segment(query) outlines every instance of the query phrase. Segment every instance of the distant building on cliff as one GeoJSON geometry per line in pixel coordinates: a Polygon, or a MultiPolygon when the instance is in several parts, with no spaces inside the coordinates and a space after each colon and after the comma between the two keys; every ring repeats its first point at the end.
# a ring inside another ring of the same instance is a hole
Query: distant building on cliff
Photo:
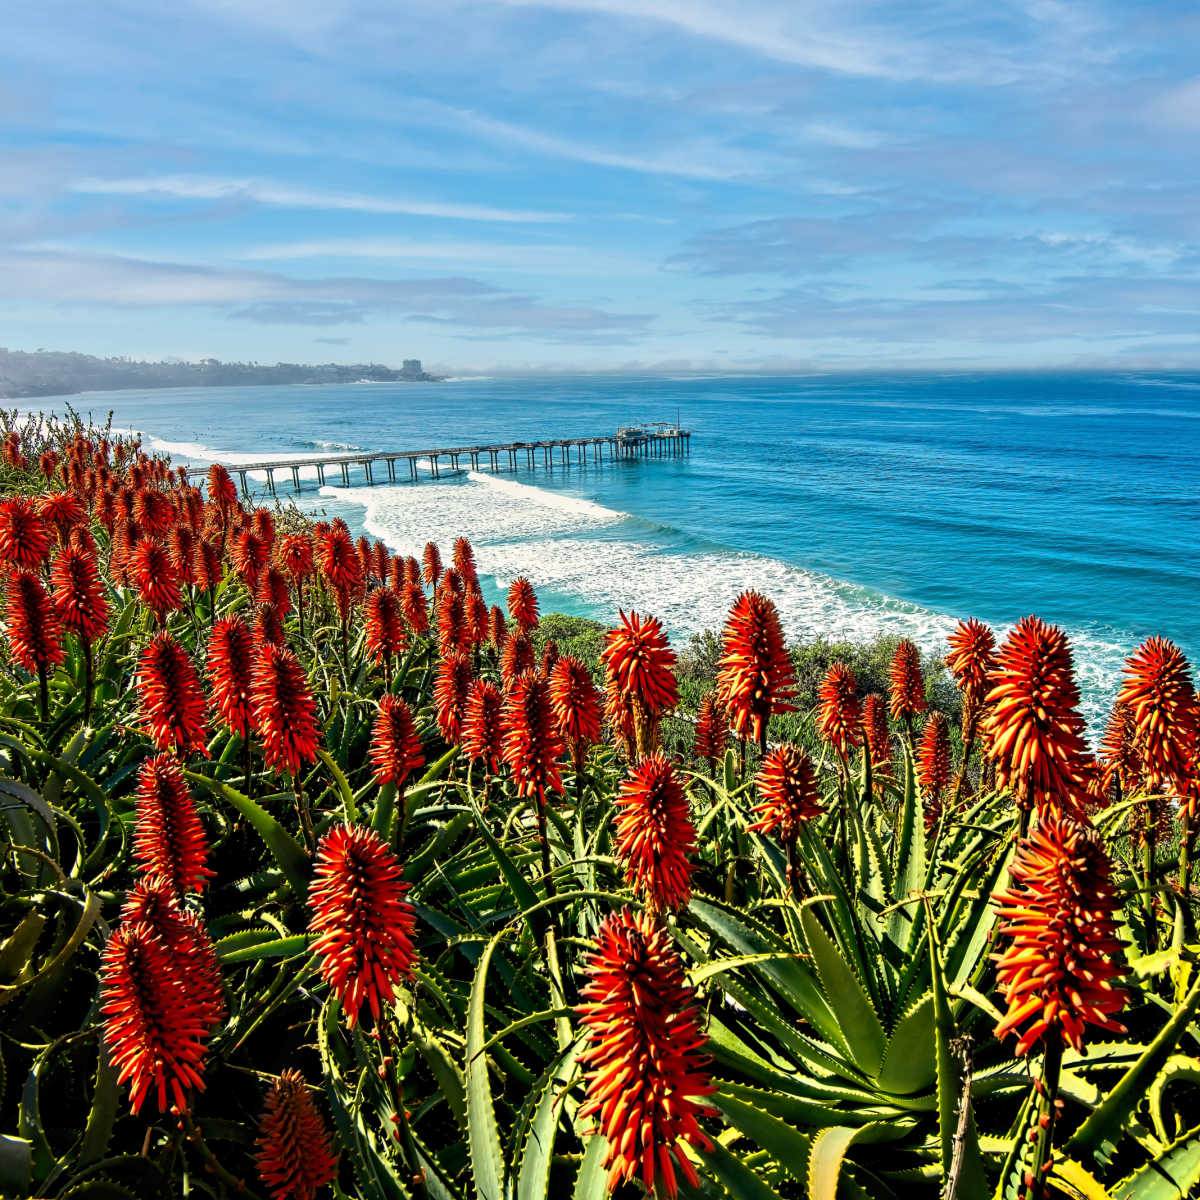
{"type": "Polygon", "coordinates": [[[401,375],[408,377],[420,377],[424,375],[421,360],[417,359],[407,359],[403,361],[401,375]]]}

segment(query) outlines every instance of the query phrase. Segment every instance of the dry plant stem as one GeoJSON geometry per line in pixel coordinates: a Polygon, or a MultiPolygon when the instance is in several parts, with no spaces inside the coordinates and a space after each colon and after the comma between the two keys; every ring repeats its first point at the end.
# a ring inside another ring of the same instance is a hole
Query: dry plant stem
{"type": "Polygon", "coordinates": [[[46,667],[43,663],[39,663],[37,668],[39,691],[39,708],[41,721],[44,725],[48,719],[48,679],[46,667]]]}
{"type": "Polygon", "coordinates": [[[1156,851],[1156,827],[1155,814],[1150,803],[1146,802],[1143,808],[1145,825],[1143,831],[1143,870],[1145,879],[1144,902],[1144,918],[1145,922],[1147,951],[1152,954],[1157,950],[1158,944],[1157,928],[1155,917],[1156,851]]]}
{"type": "Polygon", "coordinates": [[[314,851],[316,846],[316,837],[311,812],[308,805],[308,800],[299,777],[294,775],[291,779],[297,810],[309,852],[314,851]]]}
{"type": "Polygon", "coordinates": [[[951,1162],[941,1200],[958,1200],[960,1178],[965,1162],[966,1139],[971,1112],[972,1065],[970,1051],[970,1037],[965,1037],[951,1041],[951,1047],[963,1061],[963,1078],[953,1143],[951,1162]]]}
{"type": "Polygon", "coordinates": [[[245,1197],[249,1200],[260,1200],[257,1193],[250,1189],[244,1181],[228,1171],[216,1156],[206,1142],[200,1129],[189,1112],[184,1112],[182,1119],[188,1141],[196,1146],[210,1171],[237,1195],[245,1197]]]}

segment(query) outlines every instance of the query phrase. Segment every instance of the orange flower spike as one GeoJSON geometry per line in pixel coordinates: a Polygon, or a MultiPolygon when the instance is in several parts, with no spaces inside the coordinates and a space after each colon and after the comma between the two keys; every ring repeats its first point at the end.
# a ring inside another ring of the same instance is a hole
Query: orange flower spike
{"type": "Polygon", "coordinates": [[[13,657],[30,673],[48,672],[64,662],[66,657],[61,638],[62,630],[58,615],[39,578],[31,573],[20,571],[7,580],[4,608],[7,637],[13,657]]]}
{"type": "Polygon", "coordinates": [[[251,697],[255,728],[261,739],[266,763],[272,770],[297,776],[303,766],[316,761],[321,735],[316,719],[316,706],[303,668],[293,651],[285,647],[267,645],[260,647],[252,684],[251,697]]]}
{"type": "Polygon", "coordinates": [[[602,716],[600,696],[589,670],[582,662],[572,656],[561,656],[555,663],[549,675],[549,691],[560,734],[571,752],[573,762],[578,770],[586,754],[588,747],[600,741],[602,716]]]}
{"type": "Polygon", "coordinates": [[[819,727],[822,738],[844,757],[852,749],[863,743],[862,716],[857,696],[857,682],[851,668],[840,662],[832,665],[827,671],[818,690],[819,708],[819,727]]]}
{"type": "Polygon", "coordinates": [[[133,857],[148,880],[162,880],[179,899],[189,892],[201,890],[213,872],[206,865],[208,842],[203,826],[177,760],[168,754],[160,754],[146,760],[139,771],[132,850],[133,857]]]}
{"type": "Polygon", "coordinates": [[[434,588],[437,584],[442,573],[442,562],[439,549],[435,543],[431,541],[426,544],[422,558],[422,579],[427,587],[434,588]]]}
{"type": "Polygon", "coordinates": [[[1165,785],[1181,791],[1189,779],[1192,757],[1200,743],[1200,712],[1188,662],[1176,645],[1162,637],[1151,637],[1125,663],[1125,677],[1117,702],[1124,705],[1132,722],[1134,744],[1150,788],[1157,789],[1165,785]]]}
{"type": "Polygon", "coordinates": [[[239,737],[246,738],[253,723],[253,708],[251,699],[256,652],[255,642],[251,632],[240,617],[235,616],[215,621],[209,640],[206,666],[211,688],[212,708],[219,722],[239,737]]]}
{"type": "Polygon", "coordinates": [[[410,582],[404,585],[401,595],[401,609],[405,622],[414,635],[421,635],[427,633],[430,627],[427,607],[424,592],[418,584],[410,582]]]}
{"type": "Polygon", "coordinates": [[[287,645],[285,632],[281,615],[274,605],[261,603],[256,606],[254,623],[252,636],[256,651],[267,645],[282,647],[287,645]]]}
{"type": "Polygon", "coordinates": [[[238,497],[236,487],[226,468],[219,464],[213,464],[209,469],[207,480],[207,493],[209,501],[214,504],[222,511],[227,511],[238,507],[238,497]]]}
{"type": "Polygon", "coordinates": [[[412,906],[405,898],[409,885],[401,879],[401,863],[378,834],[368,828],[340,825],[326,832],[317,847],[307,903],[312,914],[308,931],[318,937],[312,948],[322,975],[340,1001],[349,1027],[354,1028],[364,1003],[377,1022],[384,1004],[392,1002],[398,982],[412,977],[416,958],[414,946],[415,916],[412,906]]]}
{"type": "Polygon", "coordinates": [[[379,701],[373,725],[369,752],[375,780],[381,784],[392,784],[401,789],[410,774],[424,765],[425,760],[412,713],[406,703],[397,695],[385,694],[379,701]]]}
{"type": "Polygon", "coordinates": [[[500,658],[501,677],[506,690],[510,689],[523,674],[533,669],[535,662],[534,650],[528,636],[521,632],[514,631],[508,635],[504,643],[500,658]]]}
{"type": "Polygon", "coordinates": [[[818,789],[815,769],[807,753],[794,745],[784,744],[769,751],[763,759],[755,780],[760,799],[752,814],[757,820],[748,828],[766,834],[777,833],[782,843],[794,842],[803,827],[821,814],[823,810],[818,789]]]}
{"type": "Polygon", "coordinates": [[[936,711],[931,713],[925,724],[917,751],[917,772],[919,781],[925,792],[925,815],[927,829],[932,829],[941,815],[941,793],[950,783],[950,749],[948,727],[944,714],[936,711]]]}
{"type": "Polygon", "coordinates": [[[921,671],[918,651],[914,643],[906,638],[898,643],[889,667],[889,688],[890,712],[893,720],[901,721],[908,727],[915,715],[927,708],[924,683],[921,671]]]}
{"type": "Polygon", "coordinates": [[[166,544],[168,555],[180,583],[184,585],[194,585],[196,581],[195,565],[196,551],[196,535],[189,525],[175,525],[168,531],[166,544]]]}
{"type": "Polygon", "coordinates": [[[680,1142],[711,1150],[714,1145],[700,1127],[699,1118],[718,1114],[698,1101],[716,1091],[708,1070],[709,1059],[702,1053],[706,1038],[700,1009],[671,936],[652,915],[625,910],[607,916],[597,931],[595,949],[586,962],[579,1014],[587,1042],[579,1058],[585,1069],[586,1098],[579,1117],[594,1117],[607,1142],[604,1162],[609,1192],[623,1181],[639,1180],[650,1196],[661,1186],[669,1198],[678,1195],[677,1170],[694,1187],[700,1181],[680,1142]]]}
{"type": "Polygon", "coordinates": [[[146,538],[138,543],[129,556],[127,569],[141,600],[160,623],[164,621],[167,614],[182,607],[182,599],[177,572],[164,545],[156,539],[146,538]]]}
{"type": "Polygon", "coordinates": [[[292,607],[289,585],[283,572],[278,566],[266,565],[258,577],[255,594],[258,603],[272,606],[279,614],[281,618],[286,616],[292,607]]]}
{"type": "Polygon", "coordinates": [[[478,588],[478,577],[474,551],[468,539],[460,536],[453,544],[453,564],[469,590],[474,590],[478,588]]]}
{"type": "Polygon", "coordinates": [[[42,495],[36,498],[35,502],[38,513],[44,522],[55,529],[60,544],[65,544],[71,528],[84,520],[85,512],[83,504],[79,497],[69,492],[42,495]]]}
{"type": "Polygon", "coordinates": [[[507,634],[505,615],[503,610],[498,606],[492,606],[489,615],[489,640],[493,649],[498,652],[502,650],[507,634]]]}
{"type": "Polygon", "coordinates": [[[1113,982],[1123,974],[1124,949],[1118,935],[1118,901],[1111,880],[1111,864],[1094,829],[1051,809],[1046,811],[1030,834],[1020,841],[1010,869],[1011,887],[995,895],[998,924],[997,982],[1007,1002],[1007,1012],[994,1031],[997,1038],[1017,1033],[1016,1055],[1024,1055],[1048,1039],[1058,1039],[1081,1052],[1089,1024],[1113,1033],[1127,1032],[1116,1019],[1127,1003],[1126,993],[1113,982]]]}
{"type": "Polygon", "coordinates": [[[977,705],[981,703],[988,688],[988,677],[995,665],[995,636],[988,626],[974,618],[958,622],[954,631],[947,636],[950,649],[945,661],[965,699],[969,699],[977,705]]]}
{"type": "Polygon", "coordinates": [[[693,748],[693,758],[707,762],[711,772],[715,772],[725,756],[729,738],[728,715],[716,692],[706,694],[698,709],[693,748]]]}
{"type": "Polygon", "coordinates": [[[1123,794],[1127,794],[1136,788],[1145,772],[1136,746],[1136,729],[1133,716],[1128,706],[1118,699],[1111,711],[1100,746],[1100,759],[1102,767],[1102,786],[1105,793],[1110,792],[1115,782],[1123,794]]]}
{"type": "Polygon", "coordinates": [[[399,602],[395,594],[384,585],[378,585],[368,595],[364,611],[365,647],[367,654],[378,664],[390,664],[391,660],[403,652],[407,641],[399,602]]]}
{"type": "Polygon", "coordinates": [[[507,596],[507,605],[509,615],[519,631],[527,633],[537,625],[539,618],[539,608],[536,594],[528,579],[519,575],[511,584],[507,596]]]}
{"type": "Polygon", "coordinates": [[[765,750],[767,725],[773,713],[795,711],[795,675],[787,651],[777,610],[773,602],[754,591],[746,591],[738,597],[729,614],[722,638],[722,653],[717,676],[717,694],[728,711],[733,732],[739,737],[748,737],[765,750]]]}
{"type": "Polygon", "coordinates": [[[674,674],[675,656],[670,649],[661,623],[655,618],[641,619],[635,611],[626,615],[622,610],[620,627],[607,633],[601,659],[606,668],[608,685],[611,691],[607,708],[610,720],[620,732],[627,723],[632,726],[637,752],[642,755],[648,754],[657,742],[657,723],[660,716],[678,704],[677,682],[674,674]]]}
{"type": "Polygon", "coordinates": [[[502,696],[495,684],[488,680],[476,679],[472,684],[467,696],[462,723],[461,748],[471,761],[483,761],[486,770],[493,774],[497,772],[503,757],[502,696]]]}
{"type": "Polygon", "coordinates": [[[294,582],[303,581],[312,575],[314,568],[314,551],[311,537],[306,533],[288,535],[281,539],[278,545],[277,558],[283,569],[294,582]]]}
{"type": "Polygon", "coordinates": [[[337,1178],[339,1157],[334,1151],[328,1129],[317,1111],[303,1078],[297,1070],[284,1070],[274,1081],[268,1093],[258,1132],[256,1162],[260,1178],[273,1200],[313,1200],[320,1189],[337,1178]]]}
{"type": "Polygon", "coordinates": [[[100,639],[107,630],[110,606],[94,554],[69,547],[58,556],[51,569],[52,603],[63,628],[75,636],[82,644],[90,646],[100,639]]]}
{"type": "Polygon", "coordinates": [[[621,787],[616,804],[616,852],[626,867],[626,879],[651,908],[674,911],[686,904],[691,894],[690,879],[693,868],[690,859],[697,842],[685,792],[671,762],[659,752],[644,759],[632,769],[621,787]]]}
{"type": "Polygon", "coordinates": [[[16,570],[36,571],[48,556],[50,545],[44,522],[31,501],[23,496],[14,496],[0,503],[0,564],[16,570]]]}
{"type": "Polygon", "coordinates": [[[475,678],[470,657],[462,651],[450,651],[442,656],[435,682],[433,694],[439,728],[447,743],[454,744],[461,738],[462,721],[466,699],[475,678]]]}
{"type": "Polygon", "coordinates": [[[562,783],[558,763],[564,748],[558,730],[546,679],[531,673],[526,673],[517,678],[503,700],[501,714],[504,760],[511,767],[518,796],[536,796],[544,805],[547,790],[562,791],[562,783]]]}
{"type": "Polygon", "coordinates": [[[140,709],[146,733],[160,750],[176,750],[185,757],[194,754],[207,757],[203,693],[197,673],[187,652],[170,634],[162,632],[152,639],[141,654],[138,673],[140,709]]]}
{"type": "Polygon", "coordinates": [[[863,741],[869,750],[873,774],[882,776],[890,773],[892,764],[893,748],[888,724],[887,709],[882,697],[876,694],[866,696],[862,705],[862,721],[863,741]]]}

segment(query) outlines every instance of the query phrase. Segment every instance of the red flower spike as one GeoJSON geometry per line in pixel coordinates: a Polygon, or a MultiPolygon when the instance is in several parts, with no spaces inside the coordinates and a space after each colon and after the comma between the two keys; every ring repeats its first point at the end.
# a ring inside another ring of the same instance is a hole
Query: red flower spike
{"type": "Polygon", "coordinates": [[[200,592],[207,593],[215,589],[223,579],[224,567],[218,546],[206,538],[202,538],[198,545],[196,568],[196,585],[200,592]]]}
{"type": "Polygon", "coordinates": [[[411,582],[404,584],[400,599],[402,614],[407,625],[414,635],[424,635],[429,629],[429,617],[424,592],[418,584],[411,582]]]}
{"type": "Polygon", "coordinates": [[[131,515],[149,536],[155,538],[161,537],[174,522],[175,515],[167,496],[162,492],[154,488],[142,487],[136,491],[131,515]]]}
{"type": "Polygon", "coordinates": [[[293,581],[301,581],[308,578],[314,570],[314,553],[312,541],[308,534],[286,535],[279,543],[277,557],[283,569],[293,581]]]}
{"type": "Polygon", "coordinates": [[[460,536],[453,544],[453,564],[469,590],[475,590],[478,586],[477,568],[473,549],[468,539],[460,536]]]}
{"type": "Polygon", "coordinates": [[[465,581],[459,572],[453,567],[444,572],[438,585],[439,590],[445,589],[453,592],[460,597],[465,597],[467,591],[465,581]]]}
{"type": "Polygon", "coordinates": [[[927,829],[932,829],[942,814],[941,793],[950,783],[950,749],[948,727],[945,715],[934,710],[926,721],[916,755],[918,779],[925,793],[925,817],[927,829]]]}
{"type": "Polygon", "coordinates": [[[767,725],[773,713],[794,711],[795,676],[787,651],[777,609],[773,602],[755,591],[745,591],[737,598],[728,616],[722,639],[722,653],[717,676],[717,693],[728,712],[733,732],[740,737],[748,737],[764,748],[767,725]]]}
{"type": "Polygon", "coordinates": [[[37,511],[46,524],[55,528],[60,544],[65,544],[70,529],[81,522],[85,516],[84,507],[79,497],[69,492],[43,495],[36,498],[37,511]]]}
{"type": "Polygon", "coordinates": [[[255,599],[260,603],[272,606],[278,613],[281,618],[285,617],[292,607],[288,582],[282,570],[276,566],[268,565],[260,572],[257,582],[255,599]]]}
{"type": "Polygon", "coordinates": [[[312,948],[323,977],[341,1003],[349,1027],[355,1027],[361,1007],[366,1004],[377,1022],[384,1005],[393,999],[395,986],[401,979],[411,978],[416,957],[412,939],[415,928],[415,914],[404,897],[409,885],[401,880],[401,863],[374,830],[341,825],[325,833],[317,848],[307,903],[312,913],[308,931],[318,936],[312,948]]]}
{"type": "Polygon", "coordinates": [[[1200,743],[1200,713],[1187,659],[1173,643],[1161,637],[1151,637],[1126,661],[1124,682],[1118,696],[1118,703],[1125,705],[1133,725],[1134,741],[1149,788],[1156,789],[1165,785],[1181,791],[1188,781],[1193,757],[1200,743]]]}
{"type": "Polygon", "coordinates": [[[638,702],[646,715],[652,719],[675,707],[678,702],[677,684],[674,672],[676,657],[670,649],[661,623],[653,617],[643,619],[635,612],[626,613],[621,611],[621,627],[607,632],[601,658],[618,693],[638,702]]]}
{"type": "Polygon", "coordinates": [[[65,652],[62,645],[60,620],[40,580],[35,575],[21,571],[8,579],[4,610],[8,642],[14,658],[31,674],[37,674],[39,669],[52,670],[65,660],[65,652]]]}
{"type": "Polygon", "coordinates": [[[251,697],[256,654],[255,642],[250,630],[240,617],[235,616],[215,621],[209,640],[207,656],[207,671],[212,691],[212,705],[220,723],[243,739],[247,738],[253,721],[251,697]]]}
{"type": "Polygon", "coordinates": [[[793,745],[785,744],[769,751],[763,759],[755,780],[761,801],[752,812],[757,821],[748,828],[766,834],[777,833],[782,842],[794,842],[802,828],[822,812],[815,770],[807,752],[793,745]]]}
{"type": "Polygon", "coordinates": [[[396,695],[386,694],[380,699],[373,725],[369,752],[376,781],[381,784],[391,783],[401,789],[410,774],[424,765],[425,760],[412,713],[406,703],[396,695]]]}
{"type": "Polygon", "coordinates": [[[1007,1001],[1007,1012],[994,1031],[997,1037],[1019,1032],[1015,1053],[1023,1056],[1040,1043],[1054,1037],[1082,1052],[1086,1026],[1090,1025],[1119,1034],[1127,1032],[1115,1019],[1127,1003],[1126,993],[1112,982],[1123,973],[1123,947],[1118,937],[1117,900],[1111,880],[1111,864],[1093,829],[1050,809],[1018,847],[1010,869],[1011,888],[994,896],[997,907],[997,943],[1007,947],[993,957],[997,963],[997,981],[1007,1001]]]}
{"type": "Polygon", "coordinates": [[[537,625],[539,618],[539,609],[536,594],[528,579],[519,575],[511,584],[507,596],[507,605],[509,616],[521,632],[527,632],[537,625]]]}
{"type": "Polygon", "coordinates": [[[570,655],[559,657],[549,674],[549,694],[561,737],[571,753],[572,760],[578,770],[589,747],[601,740],[601,699],[590,671],[581,661],[570,655]]]}
{"type": "Polygon", "coordinates": [[[443,655],[470,648],[462,595],[446,587],[439,592],[436,602],[439,648],[443,655]]]}
{"type": "Polygon", "coordinates": [[[141,600],[161,623],[167,614],[182,607],[182,598],[177,574],[164,545],[155,539],[146,538],[135,546],[129,556],[126,567],[141,600]]]}
{"type": "Polygon", "coordinates": [[[887,709],[882,697],[876,694],[866,696],[863,702],[861,718],[863,741],[870,753],[872,772],[877,775],[886,775],[890,774],[892,764],[893,748],[888,725],[887,709]]]}
{"type": "Polygon", "coordinates": [[[123,924],[110,936],[103,955],[100,974],[100,1009],[108,1055],[118,1074],[118,1084],[130,1083],[130,1107],[136,1115],[149,1094],[154,1094],[159,1112],[187,1110],[189,1092],[204,1089],[203,1070],[208,1026],[204,1009],[186,987],[168,946],[145,923],[123,924]]]}
{"type": "Polygon", "coordinates": [[[462,651],[450,651],[443,654],[434,686],[433,695],[439,728],[447,742],[453,744],[459,742],[465,704],[474,676],[470,657],[462,651]]]}
{"type": "Polygon", "coordinates": [[[48,449],[39,454],[39,469],[48,480],[52,480],[57,471],[60,460],[58,455],[53,449],[48,449]]]}
{"type": "Polygon", "coordinates": [[[386,584],[388,578],[391,561],[391,556],[386,544],[377,539],[372,546],[372,562],[371,573],[380,584],[386,584]]]}
{"type": "Polygon", "coordinates": [[[494,650],[498,652],[502,649],[507,636],[506,621],[504,611],[498,606],[492,606],[489,615],[489,640],[494,650]]]}
{"type": "Polygon", "coordinates": [[[268,558],[274,547],[276,532],[273,514],[266,508],[256,508],[251,515],[250,527],[255,536],[264,547],[268,558]]]}
{"type": "Polygon", "coordinates": [[[160,754],[147,760],[139,770],[132,852],[135,859],[149,880],[161,880],[180,898],[190,891],[200,891],[213,873],[205,864],[207,853],[207,838],[194,803],[177,761],[169,754],[160,754]]]}
{"type": "Polygon", "coordinates": [[[372,660],[378,664],[387,663],[404,651],[407,641],[398,598],[384,585],[378,585],[368,595],[364,612],[365,636],[365,648],[372,660]]]}
{"type": "Polygon", "coordinates": [[[195,669],[185,649],[166,632],[157,635],[142,652],[139,667],[140,705],[145,731],[160,750],[176,749],[184,757],[194,753],[206,757],[203,694],[195,669]]]}
{"type": "Polygon", "coordinates": [[[907,639],[902,639],[897,646],[889,667],[889,686],[890,712],[893,719],[908,724],[913,717],[927,708],[924,682],[921,671],[919,653],[914,643],[907,639]]]}
{"type": "Polygon", "coordinates": [[[973,617],[958,623],[955,629],[948,637],[950,651],[945,660],[965,698],[971,696],[977,704],[981,702],[988,688],[988,677],[995,665],[995,636],[988,626],[973,617]]]}
{"type": "Polygon", "coordinates": [[[471,761],[483,761],[488,772],[497,773],[503,754],[503,739],[501,719],[502,697],[495,684],[487,680],[477,679],[472,683],[463,712],[460,744],[463,751],[471,761]]]}
{"type": "Polygon", "coordinates": [[[986,710],[980,722],[988,756],[995,763],[998,786],[1010,788],[1022,810],[1034,805],[1054,804],[1070,813],[1081,809],[1085,803],[1079,777],[1081,760],[1085,757],[1084,722],[1077,710],[1079,695],[1075,682],[1069,644],[1064,634],[1035,617],[1026,617],[1012,630],[999,652],[985,700],[986,710]]]}
{"type": "Polygon", "coordinates": [[[1100,756],[1103,771],[1102,780],[1103,792],[1108,793],[1116,782],[1124,795],[1136,788],[1138,781],[1144,776],[1144,770],[1136,745],[1136,729],[1132,714],[1126,704],[1118,700],[1111,711],[1101,743],[1100,756]]]}
{"type": "Polygon", "coordinates": [[[711,772],[716,772],[719,763],[723,761],[727,750],[729,737],[728,715],[716,692],[710,692],[702,700],[698,710],[693,747],[693,758],[706,762],[711,772]]]}
{"type": "Polygon", "coordinates": [[[503,699],[501,714],[504,760],[511,767],[518,796],[535,796],[544,804],[546,790],[562,791],[562,783],[557,761],[563,753],[563,745],[557,727],[547,681],[539,676],[528,673],[518,678],[503,699]]]}
{"type": "Polygon", "coordinates": [[[506,638],[500,658],[501,675],[505,690],[510,690],[518,679],[525,673],[533,670],[535,662],[534,650],[528,636],[521,632],[513,632],[506,638]]]}
{"type": "Polygon", "coordinates": [[[268,1093],[265,1108],[259,1123],[256,1162],[260,1178],[273,1200],[313,1200],[320,1189],[335,1179],[338,1173],[338,1155],[334,1152],[328,1129],[318,1113],[300,1072],[285,1069],[273,1083],[268,1093]]]}
{"type": "Polygon", "coordinates": [[[288,645],[282,619],[277,608],[269,604],[258,604],[255,609],[255,616],[252,637],[256,651],[267,645],[280,647],[288,645]]]}
{"type": "Polygon", "coordinates": [[[700,1008],[686,979],[684,964],[668,932],[652,916],[624,910],[606,917],[597,932],[596,948],[586,961],[586,983],[581,990],[582,1003],[577,1010],[588,1041],[579,1059],[585,1066],[586,1098],[579,1117],[594,1116],[607,1143],[604,1164],[609,1192],[623,1181],[640,1180],[648,1195],[657,1195],[660,1186],[671,1199],[678,1194],[677,1170],[694,1187],[700,1183],[695,1169],[680,1147],[681,1141],[711,1151],[714,1145],[699,1126],[698,1118],[718,1114],[696,1100],[715,1092],[702,1049],[706,1040],[700,1008]]]}
{"type": "Polygon", "coordinates": [[[241,529],[234,536],[230,558],[234,571],[253,595],[257,586],[259,572],[269,559],[269,549],[250,529],[241,529]]]}
{"type": "Polygon", "coordinates": [[[834,663],[827,671],[818,690],[819,708],[818,724],[822,738],[844,757],[852,749],[862,744],[863,732],[861,727],[862,717],[857,696],[857,682],[851,669],[843,663],[834,663]]]}
{"type": "Polygon", "coordinates": [[[470,591],[464,599],[465,613],[465,621],[471,646],[480,646],[486,643],[489,637],[489,611],[486,603],[479,591],[470,591]]]}
{"type": "Polygon", "coordinates": [[[207,493],[209,501],[222,510],[229,510],[238,507],[238,499],[236,487],[226,468],[219,464],[213,464],[209,470],[207,478],[207,493]]]}
{"type": "Polygon", "coordinates": [[[49,540],[44,523],[32,502],[24,496],[14,496],[0,503],[0,564],[13,569],[34,571],[40,567],[49,554],[49,540]]]}
{"type": "Polygon", "coordinates": [[[560,652],[556,641],[552,638],[546,641],[543,647],[539,670],[542,675],[549,678],[560,656],[560,652]]]}
{"type": "Polygon", "coordinates": [[[169,557],[180,583],[184,585],[194,585],[196,581],[195,563],[196,551],[196,536],[189,524],[174,525],[168,532],[166,544],[169,557]]]}
{"type": "Polygon", "coordinates": [[[303,667],[292,650],[282,646],[266,645],[260,647],[253,677],[251,699],[255,728],[261,739],[266,763],[274,771],[297,776],[303,766],[316,761],[321,736],[316,720],[316,708],[303,667]]]}
{"type": "Polygon", "coordinates": [[[52,602],[56,613],[64,629],[73,634],[82,644],[90,646],[99,640],[108,628],[109,604],[94,554],[68,547],[59,555],[51,568],[52,602]]]}
{"type": "Polygon", "coordinates": [[[616,853],[626,866],[626,880],[651,908],[673,911],[687,904],[691,894],[690,879],[693,868],[690,859],[696,844],[695,830],[690,815],[688,801],[672,763],[659,751],[632,768],[628,777],[622,784],[616,804],[616,853]]]}
{"type": "Polygon", "coordinates": [[[362,564],[354,545],[348,534],[334,527],[320,542],[317,549],[318,565],[326,581],[333,592],[341,620],[346,620],[353,600],[363,582],[362,564]]]}
{"type": "Polygon", "coordinates": [[[439,549],[435,543],[431,541],[426,544],[423,554],[423,562],[422,577],[425,585],[431,588],[436,586],[442,573],[442,563],[439,549]]]}
{"type": "Polygon", "coordinates": [[[370,579],[373,562],[373,555],[371,542],[365,535],[361,535],[355,543],[355,548],[359,558],[361,569],[361,575],[364,582],[370,579]]]}

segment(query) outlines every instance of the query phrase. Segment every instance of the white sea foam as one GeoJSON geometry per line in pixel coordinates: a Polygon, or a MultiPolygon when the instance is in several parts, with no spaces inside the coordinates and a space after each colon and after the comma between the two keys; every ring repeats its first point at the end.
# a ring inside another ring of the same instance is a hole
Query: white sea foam
{"type": "MultiPolygon", "coordinates": [[[[146,434],[141,434],[146,448],[168,454],[174,458],[191,462],[218,462],[231,467],[267,460],[282,463],[320,459],[336,459],[360,448],[336,443],[318,443],[331,448],[323,451],[304,451],[282,452],[261,450],[252,452],[217,449],[197,442],[170,441],[146,434]]],[[[300,478],[311,481],[318,478],[315,466],[299,467],[300,478]]],[[[249,471],[249,477],[259,482],[267,480],[266,471],[249,471]]],[[[283,481],[277,476],[277,482],[283,481]]]]}

